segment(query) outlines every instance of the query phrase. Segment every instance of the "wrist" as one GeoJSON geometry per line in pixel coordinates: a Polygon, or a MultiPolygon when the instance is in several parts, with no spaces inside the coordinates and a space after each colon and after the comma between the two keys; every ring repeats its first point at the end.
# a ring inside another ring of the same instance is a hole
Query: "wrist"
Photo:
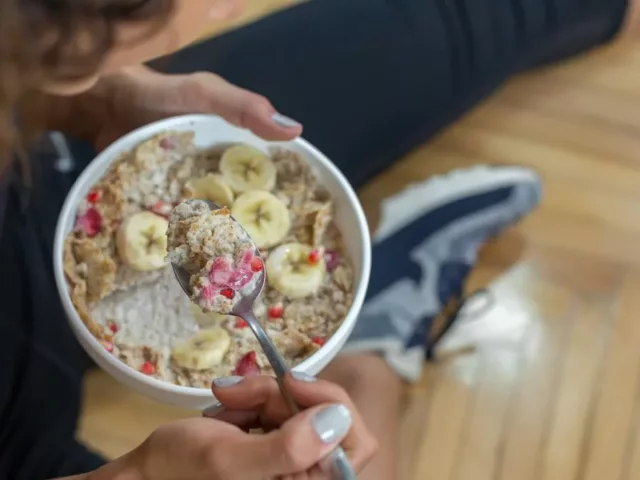
{"type": "Polygon", "coordinates": [[[142,453],[139,446],[139,448],[107,464],[90,474],[87,480],[145,480],[142,470],[142,453]]]}

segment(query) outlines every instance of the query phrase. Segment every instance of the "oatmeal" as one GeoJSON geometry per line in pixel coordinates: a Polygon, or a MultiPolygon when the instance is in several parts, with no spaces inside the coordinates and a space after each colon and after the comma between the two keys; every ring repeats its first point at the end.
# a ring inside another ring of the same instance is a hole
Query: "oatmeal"
{"type": "Polygon", "coordinates": [[[201,200],[189,200],[179,204],[169,216],[168,241],[168,258],[171,262],[184,268],[190,275],[191,298],[204,312],[230,313],[241,297],[251,293],[262,278],[264,267],[262,258],[256,254],[253,242],[241,226],[231,217],[229,209],[225,207],[212,210],[206,202],[201,200]]]}
{"type": "Polygon", "coordinates": [[[317,351],[342,323],[352,303],[353,268],[345,253],[341,234],[334,223],[332,200],[303,159],[284,149],[270,156],[250,146],[237,145],[221,150],[200,151],[195,147],[192,133],[168,131],[149,139],[131,151],[123,153],[77,207],[76,225],[65,241],[64,266],[72,300],[85,324],[107,351],[131,367],[156,378],[180,385],[208,388],[212,377],[273,372],[245,321],[218,312],[214,302],[228,300],[224,288],[240,289],[252,273],[267,274],[267,285],[255,305],[255,313],[291,367],[317,351]],[[184,293],[173,275],[169,259],[191,269],[200,301],[197,306],[184,293]],[[245,249],[241,235],[233,235],[237,242],[225,243],[232,231],[225,228],[229,213],[241,224],[260,251],[245,249]],[[209,213],[196,199],[206,200],[227,208],[209,213]],[[206,288],[220,293],[209,299],[206,288]]]}

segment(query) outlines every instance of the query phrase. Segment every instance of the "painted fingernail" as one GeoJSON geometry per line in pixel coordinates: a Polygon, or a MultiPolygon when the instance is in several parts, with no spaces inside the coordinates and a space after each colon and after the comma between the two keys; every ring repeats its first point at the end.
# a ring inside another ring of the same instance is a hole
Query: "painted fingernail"
{"type": "Polygon", "coordinates": [[[323,443],[328,444],[334,443],[344,437],[351,427],[352,421],[351,413],[347,407],[343,405],[338,404],[327,407],[316,414],[313,419],[313,425],[314,429],[323,443]]]}
{"type": "Polygon", "coordinates": [[[217,387],[222,388],[230,387],[236,385],[242,381],[245,377],[235,376],[230,376],[228,377],[221,377],[213,380],[213,384],[217,387]]]}
{"type": "Polygon", "coordinates": [[[312,383],[318,380],[314,377],[303,372],[293,371],[292,370],[291,374],[293,378],[299,381],[308,383],[312,383]]]}
{"type": "Polygon", "coordinates": [[[298,127],[302,124],[286,116],[279,113],[274,113],[272,116],[272,121],[282,127],[289,128],[293,128],[298,127]]]}
{"type": "Polygon", "coordinates": [[[221,402],[216,402],[216,403],[205,408],[202,412],[203,416],[208,417],[214,417],[224,411],[224,407],[221,402]]]}

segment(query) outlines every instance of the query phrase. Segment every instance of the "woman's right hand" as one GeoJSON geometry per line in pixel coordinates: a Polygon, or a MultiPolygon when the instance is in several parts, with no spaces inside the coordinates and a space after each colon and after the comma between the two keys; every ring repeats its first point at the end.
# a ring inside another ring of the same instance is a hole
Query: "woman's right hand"
{"type": "Polygon", "coordinates": [[[322,381],[302,381],[288,375],[286,379],[288,389],[298,404],[306,410],[292,416],[278,389],[274,378],[265,376],[248,377],[235,384],[232,379],[213,386],[213,390],[223,407],[213,418],[196,418],[180,421],[160,427],[136,450],[94,473],[91,479],[154,480],[261,480],[270,479],[331,480],[318,468],[318,463],[340,443],[356,471],[360,471],[372,457],[377,447],[376,441],[366,428],[345,391],[336,385],[322,381]],[[249,434],[248,429],[262,428],[266,434],[249,434]]]}

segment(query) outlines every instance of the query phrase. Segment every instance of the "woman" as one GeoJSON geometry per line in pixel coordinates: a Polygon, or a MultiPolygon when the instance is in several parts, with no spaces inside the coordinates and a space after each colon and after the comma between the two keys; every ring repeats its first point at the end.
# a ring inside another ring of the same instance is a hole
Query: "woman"
{"type": "MultiPolygon", "coordinates": [[[[5,218],[0,224],[0,254],[2,294],[0,305],[0,386],[0,479],[49,478],[74,473],[78,479],[199,479],[326,478],[316,464],[340,442],[359,471],[375,451],[375,442],[346,393],[339,386],[298,375],[286,379],[296,400],[308,409],[292,418],[272,378],[216,378],[213,389],[225,408],[211,413],[216,419],[197,418],[160,427],[138,449],[102,467],[100,458],[87,453],[73,439],[79,407],[79,381],[86,362],[65,326],[50,276],[51,251],[46,232],[56,214],[45,209],[56,198],[40,194],[42,166],[38,161],[30,165],[4,163],[0,192],[0,210],[5,218]],[[273,431],[260,437],[244,432],[251,425],[273,431]]],[[[266,99],[237,88],[210,74],[164,77],[134,66],[192,41],[210,19],[228,16],[228,2],[213,0],[125,0],[95,1],[1,0],[0,5],[0,73],[1,139],[5,151],[20,147],[14,132],[14,113],[21,126],[38,126],[72,133],[100,146],[133,127],[174,113],[200,111],[214,112],[269,139],[289,139],[298,135],[302,128],[277,113],[266,99]]]]}
{"type": "MultiPolygon", "coordinates": [[[[271,98],[280,109],[305,124],[305,136],[327,152],[356,187],[465,111],[515,72],[608,42],[623,28],[630,36],[639,30],[638,0],[627,6],[626,0],[489,0],[479,1],[401,0],[328,0],[308,2],[215,40],[196,45],[158,63],[158,67],[186,75],[162,76],[140,67],[121,69],[183,45],[207,17],[227,16],[230,2],[175,1],[176,11],[165,10],[165,1],[103,1],[92,10],[92,2],[0,0],[1,106],[5,115],[4,142],[11,140],[11,115],[18,108],[23,125],[38,124],[88,140],[99,148],[123,132],[159,117],[188,112],[214,112],[269,139],[289,139],[301,133],[301,125],[276,111],[265,98],[233,86],[213,74],[189,72],[208,70],[271,98]],[[81,52],[65,51],[77,33],[84,39],[81,52]],[[102,35],[107,24],[117,30],[114,43],[102,35]],[[88,31],[100,41],[86,53],[88,31]],[[33,32],[48,30],[53,32],[34,43],[33,32]],[[46,98],[32,93],[25,97],[25,89],[51,92],[46,98]]],[[[67,328],[50,276],[51,234],[70,176],[54,172],[46,162],[33,163],[28,205],[22,183],[5,173],[5,220],[0,232],[0,360],[0,478],[42,478],[95,471],[79,478],[301,478],[331,446],[317,440],[312,419],[320,405],[345,405],[332,410],[337,432],[350,431],[342,441],[357,468],[362,468],[376,446],[363,423],[373,432],[381,448],[359,477],[368,480],[397,479],[397,431],[402,379],[417,378],[426,350],[425,341],[440,302],[410,317],[390,316],[425,302],[420,289],[411,303],[391,302],[384,295],[400,284],[413,266],[406,260],[408,236],[437,238],[440,252],[462,250],[464,261],[443,261],[435,283],[441,302],[460,294],[477,249],[485,239],[531,209],[539,195],[539,182],[519,175],[510,185],[488,181],[473,191],[449,179],[450,199],[448,205],[424,205],[421,223],[394,224],[377,237],[369,301],[348,352],[334,361],[322,374],[323,381],[288,380],[298,400],[312,408],[271,435],[259,439],[243,435],[239,429],[257,418],[273,427],[287,418],[274,384],[267,378],[217,379],[212,387],[225,408],[209,412],[215,419],[194,419],[160,428],[140,448],[107,466],[73,440],[79,402],[79,384],[86,360],[67,328]],[[507,214],[481,217],[482,230],[463,240],[442,236],[432,227],[476,215],[479,209],[507,214]],[[336,384],[344,386],[355,407],[336,384]],[[407,227],[418,224],[418,233],[407,227]]]]}

